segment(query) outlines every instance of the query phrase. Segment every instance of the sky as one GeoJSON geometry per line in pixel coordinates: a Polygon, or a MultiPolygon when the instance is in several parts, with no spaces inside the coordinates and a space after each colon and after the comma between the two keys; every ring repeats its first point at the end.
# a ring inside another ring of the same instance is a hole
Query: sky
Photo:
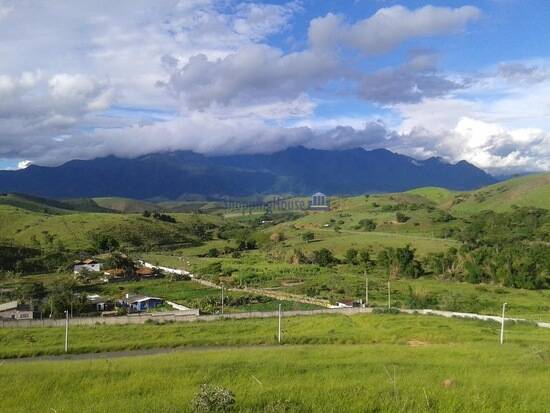
{"type": "Polygon", "coordinates": [[[550,1],[495,0],[475,1],[305,0],[286,1],[180,0],[56,1],[0,0],[0,169],[20,169],[32,164],[55,166],[73,159],[90,159],[111,155],[129,158],[160,151],[191,150],[206,154],[268,153],[299,145],[319,149],[384,148],[420,159],[439,157],[451,163],[465,160],[497,176],[550,169],[550,1]]]}

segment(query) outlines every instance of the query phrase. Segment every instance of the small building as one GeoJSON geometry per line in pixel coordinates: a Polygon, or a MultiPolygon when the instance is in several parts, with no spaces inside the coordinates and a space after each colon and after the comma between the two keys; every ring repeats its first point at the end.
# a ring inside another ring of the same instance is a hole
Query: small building
{"type": "Polygon", "coordinates": [[[94,295],[88,295],[87,298],[90,303],[90,304],[94,306],[96,311],[99,312],[109,311],[114,309],[114,304],[112,300],[106,299],[103,297],[97,294],[92,294],[94,295]]]}
{"type": "Polygon", "coordinates": [[[355,308],[363,306],[361,305],[363,304],[359,301],[349,300],[341,300],[343,301],[338,301],[335,306],[332,307],[335,308],[355,308]]]}
{"type": "Polygon", "coordinates": [[[87,260],[83,260],[75,261],[74,264],[73,268],[74,274],[78,274],[84,270],[92,272],[100,272],[101,270],[102,264],[92,259],[85,259],[87,260]]]}
{"type": "Polygon", "coordinates": [[[0,304],[0,319],[7,319],[20,320],[33,319],[33,312],[30,306],[21,304],[17,301],[11,301],[11,302],[0,304]]]}
{"type": "Polygon", "coordinates": [[[119,302],[122,306],[128,308],[128,312],[141,312],[150,310],[161,306],[164,304],[164,300],[160,298],[156,297],[152,297],[140,295],[134,295],[126,294],[126,296],[121,300],[119,302]]]}
{"type": "Polygon", "coordinates": [[[313,194],[309,203],[309,210],[327,211],[330,209],[330,205],[328,197],[324,194],[320,192],[316,192],[318,193],[313,194]]]}

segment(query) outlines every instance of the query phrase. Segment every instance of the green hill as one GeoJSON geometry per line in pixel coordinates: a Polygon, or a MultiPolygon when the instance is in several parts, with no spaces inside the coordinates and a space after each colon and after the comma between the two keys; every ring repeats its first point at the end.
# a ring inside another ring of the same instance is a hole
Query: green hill
{"type": "Polygon", "coordinates": [[[116,197],[102,197],[98,198],[93,198],[94,202],[101,207],[109,209],[114,211],[118,211],[124,213],[141,213],[147,210],[150,211],[162,211],[165,209],[160,206],[154,203],[138,200],[128,198],[116,197]]]}
{"type": "Polygon", "coordinates": [[[407,193],[421,196],[438,205],[444,205],[452,201],[454,194],[454,192],[444,188],[436,187],[424,187],[408,191],[407,193]]]}
{"type": "Polygon", "coordinates": [[[520,206],[529,206],[543,208],[550,208],[550,173],[525,176],[509,180],[493,185],[482,188],[476,191],[456,194],[452,202],[451,210],[456,213],[469,214],[476,213],[483,210],[505,211],[511,209],[513,205],[520,206]]]}
{"type": "Polygon", "coordinates": [[[61,241],[66,248],[73,251],[77,251],[90,248],[92,242],[90,234],[109,234],[115,238],[124,245],[141,246],[150,246],[187,243],[193,238],[189,226],[193,222],[200,221],[212,221],[218,219],[213,216],[203,216],[199,218],[189,214],[171,214],[177,219],[176,223],[165,222],[151,218],[145,218],[138,214],[100,213],[82,213],[54,214],[32,211],[8,205],[0,205],[0,227],[2,231],[1,238],[11,240],[20,245],[31,246],[38,241],[42,241],[46,234],[53,236],[55,241],[61,241]]]}
{"type": "Polygon", "coordinates": [[[0,194],[0,205],[5,205],[20,208],[29,211],[51,214],[66,214],[78,212],[109,212],[109,209],[103,208],[90,199],[76,199],[65,201],[61,201],[23,194],[13,193],[0,194]]]}

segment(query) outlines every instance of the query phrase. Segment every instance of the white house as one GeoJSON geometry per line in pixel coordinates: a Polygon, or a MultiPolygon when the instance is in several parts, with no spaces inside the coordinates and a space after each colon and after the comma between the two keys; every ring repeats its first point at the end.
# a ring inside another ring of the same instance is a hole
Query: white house
{"type": "Polygon", "coordinates": [[[33,319],[33,312],[29,306],[19,304],[18,301],[12,301],[4,304],[0,304],[0,319],[14,319],[18,320],[25,319],[33,319]]]}
{"type": "Polygon", "coordinates": [[[73,268],[74,274],[77,274],[84,270],[86,270],[92,272],[100,272],[101,270],[102,264],[92,259],[88,259],[84,260],[76,261],[74,262],[74,266],[73,268]]]}

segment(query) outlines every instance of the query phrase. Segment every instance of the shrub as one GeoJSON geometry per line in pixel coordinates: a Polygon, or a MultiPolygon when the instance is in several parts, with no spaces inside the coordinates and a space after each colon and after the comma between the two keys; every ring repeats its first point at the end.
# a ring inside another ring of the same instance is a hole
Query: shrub
{"type": "Polygon", "coordinates": [[[219,250],[216,248],[213,248],[209,249],[206,255],[208,257],[215,258],[219,256],[219,250]]]}
{"type": "Polygon", "coordinates": [[[396,219],[398,223],[404,223],[408,221],[411,218],[400,212],[397,212],[396,215],[396,219]]]}
{"type": "Polygon", "coordinates": [[[314,240],[315,236],[313,232],[308,231],[303,234],[302,235],[302,240],[307,243],[308,243],[314,240]]]}
{"type": "Polygon", "coordinates": [[[206,384],[202,384],[199,390],[191,402],[191,410],[195,413],[224,413],[233,411],[235,406],[235,398],[234,394],[231,390],[218,386],[206,384]]]}
{"type": "Polygon", "coordinates": [[[356,229],[361,229],[367,231],[373,231],[375,230],[377,225],[374,220],[367,218],[359,221],[357,227],[356,225],[356,229]]]}

